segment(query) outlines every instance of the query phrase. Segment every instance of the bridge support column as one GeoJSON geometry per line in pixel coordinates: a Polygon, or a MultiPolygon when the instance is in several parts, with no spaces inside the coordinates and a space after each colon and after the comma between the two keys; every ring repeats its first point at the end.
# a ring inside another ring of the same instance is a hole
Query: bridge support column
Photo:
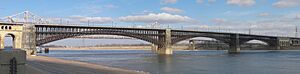
{"type": "Polygon", "coordinates": [[[22,40],[22,49],[25,50],[27,55],[35,55],[36,53],[36,37],[35,28],[33,24],[24,24],[24,28],[22,40]]]}
{"type": "Polygon", "coordinates": [[[231,40],[229,44],[230,48],[228,49],[228,53],[233,54],[241,52],[240,51],[240,45],[239,41],[240,43],[239,36],[238,34],[235,34],[230,36],[230,40],[231,40]]]}
{"type": "Polygon", "coordinates": [[[154,44],[151,44],[151,51],[155,53],[157,53],[158,49],[158,46],[154,44]]]}
{"type": "Polygon", "coordinates": [[[158,45],[158,54],[162,54],[166,55],[173,54],[172,46],[171,41],[171,29],[166,29],[165,32],[165,36],[161,38],[163,38],[163,43],[160,45],[158,45]]]}
{"type": "Polygon", "coordinates": [[[196,47],[195,42],[194,40],[190,40],[189,42],[189,46],[188,50],[195,50],[196,49],[195,45],[196,47]]]}
{"type": "Polygon", "coordinates": [[[278,38],[275,40],[271,42],[270,47],[274,49],[275,50],[279,50],[290,47],[291,42],[289,41],[291,41],[290,38],[278,37],[280,38],[278,38]]]}
{"type": "Polygon", "coordinates": [[[269,48],[272,50],[280,50],[281,48],[281,47],[278,40],[276,41],[272,42],[274,43],[269,44],[269,48]]]}

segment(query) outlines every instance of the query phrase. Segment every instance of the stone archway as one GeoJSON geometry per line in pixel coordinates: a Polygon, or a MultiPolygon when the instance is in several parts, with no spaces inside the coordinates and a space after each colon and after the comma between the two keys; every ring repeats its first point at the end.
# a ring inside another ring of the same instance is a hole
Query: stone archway
{"type": "Polygon", "coordinates": [[[12,34],[8,34],[3,37],[3,40],[4,44],[3,42],[5,48],[15,48],[15,35],[12,34]]]}
{"type": "Polygon", "coordinates": [[[9,33],[1,34],[1,48],[6,48],[4,47],[8,45],[8,44],[4,42],[8,40],[5,39],[5,37],[11,37],[12,39],[11,43],[12,41],[12,48],[21,48],[22,46],[22,42],[21,38],[22,38],[21,34],[20,34],[17,32],[7,32],[9,33]]]}

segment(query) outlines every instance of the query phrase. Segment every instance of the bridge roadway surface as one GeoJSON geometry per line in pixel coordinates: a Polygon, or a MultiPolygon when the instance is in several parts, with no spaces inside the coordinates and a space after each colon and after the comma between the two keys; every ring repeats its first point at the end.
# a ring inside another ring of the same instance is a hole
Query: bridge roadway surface
{"type": "Polygon", "coordinates": [[[47,57],[41,56],[27,56],[27,74],[149,74],[149,73],[138,71],[122,69],[118,68],[114,68],[105,66],[92,64],[88,63],[73,61],[59,59],[47,57]]]}

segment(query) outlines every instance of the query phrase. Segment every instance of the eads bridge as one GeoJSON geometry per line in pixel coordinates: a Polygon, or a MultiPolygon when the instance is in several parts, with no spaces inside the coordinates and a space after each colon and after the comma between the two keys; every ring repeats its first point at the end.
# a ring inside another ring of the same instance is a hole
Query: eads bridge
{"type": "Polygon", "coordinates": [[[196,31],[174,30],[168,29],[155,29],[133,28],[125,28],[103,27],[98,27],[76,26],[53,25],[24,24],[1,23],[0,24],[1,48],[4,48],[4,37],[7,35],[11,35],[13,38],[13,47],[22,49],[26,50],[27,54],[35,54],[36,46],[40,46],[47,43],[59,40],[78,36],[89,35],[115,35],[131,37],[149,42],[155,45],[155,49],[158,54],[171,54],[173,53],[172,49],[172,45],[177,43],[181,41],[197,37],[204,37],[213,38],[229,45],[230,48],[228,50],[229,53],[238,53],[240,50],[240,45],[248,41],[253,40],[259,40],[265,42],[273,49],[280,49],[283,47],[294,45],[300,45],[300,38],[282,37],[269,36],[255,35],[244,34],[230,33],[208,32],[196,31]]]}

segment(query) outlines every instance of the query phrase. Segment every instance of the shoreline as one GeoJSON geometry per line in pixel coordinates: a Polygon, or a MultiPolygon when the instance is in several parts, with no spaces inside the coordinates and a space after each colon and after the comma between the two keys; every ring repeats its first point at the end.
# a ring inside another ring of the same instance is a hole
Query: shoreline
{"type": "Polygon", "coordinates": [[[151,74],[146,72],[141,71],[124,69],[120,68],[110,67],[97,64],[88,63],[84,62],[68,60],[61,59],[49,57],[43,56],[27,56],[27,63],[28,69],[27,67],[28,74],[66,74],[151,74]],[[32,73],[35,72],[37,73],[32,73]]]}

